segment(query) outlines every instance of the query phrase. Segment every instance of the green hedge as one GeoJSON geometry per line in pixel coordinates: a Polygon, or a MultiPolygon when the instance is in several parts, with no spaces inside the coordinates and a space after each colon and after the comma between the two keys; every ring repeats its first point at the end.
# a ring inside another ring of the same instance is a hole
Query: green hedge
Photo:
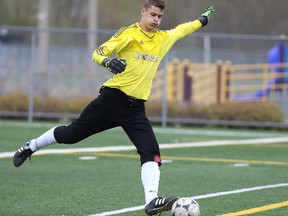
{"type": "MultiPolygon", "coordinates": [[[[214,104],[207,106],[203,106],[188,104],[190,103],[182,104],[172,103],[168,104],[168,117],[176,117],[200,119],[223,120],[251,121],[264,122],[284,122],[284,114],[281,108],[277,104],[266,102],[228,102],[230,103],[214,104]]],[[[80,113],[86,105],[90,102],[92,98],[76,98],[69,100],[67,100],[51,97],[46,98],[42,97],[35,97],[34,104],[34,112],[61,113],[80,113]]],[[[0,97],[0,111],[14,111],[23,112],[28,111],[28,96],[21,93],[13,93],[0,97]]],[[[146,111],[148,116],[158,117],[161,116],[162,106],[161,101],[148,101],[146,105],[146,111]]]]}
{"type": "MultiPolygon", "coordinates": [[[[193,105],[188,103],[180,105],[173,103],[168,104],[168,117],[177,117],[199,119],[222,120],[246,121],[267,122],[284,122],[284,114],[280,106],[276,104],[268,102],[228,102],[226,103],[218,104],[214,104],[207,106],[193,105]]],[[[151,116],[160,116],[161,112],[161,103],[154,101],[149,101],[147,107],[147,114],[151,116]]]]}
{"type": "MultiPolygon", "coordinates": [[[[35,97],[34,100],[34,111],[36,112],[59,113],[77,113],[81,112],[86,105],[91,101],[91,98],[78,98],[68,99],[66,100],[54,97],[35,97]]],[[[28,111],[28,95],[20,93],[13,93],[0,97],[0,111],[14,111],[23,112],[28,111]]]]}

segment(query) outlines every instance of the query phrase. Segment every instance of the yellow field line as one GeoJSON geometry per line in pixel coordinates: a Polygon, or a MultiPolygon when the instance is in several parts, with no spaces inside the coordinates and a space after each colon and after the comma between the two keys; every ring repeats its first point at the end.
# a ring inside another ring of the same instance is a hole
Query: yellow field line
{"type": "Polygon", "coordinates": [[[265,145],[261,144],[253,144],[248,146],[252,147],[256,147],[263,148],[263,147],[270,148],[288,148],[288,145],[286,144],[263,144],[265,145]]]}
{"type": "MultiPolygon", "coordinates": [[[[269,165],[288,165],[288,162],[272,161],[267,161],[247,160],[232,159],[216,158],[205,158],[185,157],[178,157],[166,156],[162,156],[162,159],[169,160],[173,160],[192,161],[196,161],[213,162],[232,163],[243,163],[269,165]]],[[[93,154],[93,155],[110,157],[116,157],[135,158],[139,158],[139,156],[137,155],[127,154],[107,153],[100,153],[98,152],[93,154]]]]}
{"type": "Polygon", "coordinates": [[[163,157],[163,159],[178,160],[186,160],[197,161],[214,162],[232,163],[241,163],[258,164],[275,165],[288,165],[288,162],[270,161],[265,161],[247,160],[234,159],[216,158],[205,158],[181,157],[163,157]]]}
{"type": "Polygon", "coordinates": [[[267,211],[279,208],[286,207],[288,206],[288,201],[283,201],[285,202],[281,202],[272,204],[259,207],[249,209],[237,212],[231,213],[220,215],[218,216],[237,216],[250,215],[256,213],[267,211]]]}

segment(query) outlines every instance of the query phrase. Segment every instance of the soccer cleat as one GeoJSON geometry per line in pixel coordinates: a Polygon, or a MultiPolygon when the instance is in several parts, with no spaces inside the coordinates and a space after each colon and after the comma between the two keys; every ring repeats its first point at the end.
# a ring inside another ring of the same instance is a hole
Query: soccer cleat
{"type": "Polygon", "coordinates": [[[154,198],[149,204],[145,206],[145,213],[148,215],[154,215],[160,213],[164,211],[168,211],[171,210],[173,203],[179,199],[179,197],[173,196],[170,197],[162,198],[160,197],[154,198]]]}
{"type": "Polygon", "coordinates": [[[29,144],[30,146],[30,141],[29,141],[25,143],[22,147],[18,149],[16,153],[14,154],[13,161],[15,167],[20,167],[25,161],[28,157],[31,159],[31,156],[34,152],[30,149],[29,144]]]}

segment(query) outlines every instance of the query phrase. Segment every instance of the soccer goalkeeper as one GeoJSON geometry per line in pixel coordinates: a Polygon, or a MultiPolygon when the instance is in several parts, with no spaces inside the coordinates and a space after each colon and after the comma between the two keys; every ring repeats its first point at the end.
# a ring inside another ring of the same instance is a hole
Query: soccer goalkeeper
{"type": "Polygon", "coordinates": [[[113,36],[93,52],[92,58],[98,65],[106,67],[110,72],[114,74],[112,78],[105,82],[100,89],[100,94],[89,104],[85,108],[77,120],[66,126],[59,126],[52,128],[38,137],[27,142],[14,154],[13,162],[15,167],[21,166],[28,157],[41,148],[54,144],[71,144],[76,143],[90,136],[114,127],[122,127],[125,132],[135,146],[140,157],[141,167],[141,178],[144,189],[146,206],[145,211],[147,215],[154,215],[169,210],[178,197],[174,196],[163,198],[158,196],[158,191],[160,176],[161,157],[158,143],[156,139],[151,125],[145,113],[145,102],[148,98],[152,87],[152,80],[159,65],[164,56],[171,48],[175,42],[184,37],[189,35],[207,24],[209,20],[210,14],[214,11],[212,6],[205,9],[199,19],[182,24],[173,29],[165,31],[158,29],[164,14],[165,4],[165,0],[145,0],[144,4],[141,10],[141,21],[126,27],[122,28],[113,36]]]}

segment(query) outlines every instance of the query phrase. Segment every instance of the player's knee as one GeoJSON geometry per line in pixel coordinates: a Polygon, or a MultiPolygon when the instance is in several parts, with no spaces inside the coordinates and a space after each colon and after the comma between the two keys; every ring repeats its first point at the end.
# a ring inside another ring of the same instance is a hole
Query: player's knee
{"type": "Polygon", "coordinates": [[[151,162],[157,162],[160,167],[162,164],[162,162],[160,154],[156,155],[141,155],[140,159],[141,161],[141,167],[144,163],[149,162],[153,161],[151,162]]]}
{"type": "Polygon", "coordinates": [[[55,138],[58,143],[63,144],[74,144],[80,141],[82,137],[81,137],[76,133],[71,130],[71,127],[65,126],[60,126],[56,128],[55,127],[54,134],[55,138]]]}

